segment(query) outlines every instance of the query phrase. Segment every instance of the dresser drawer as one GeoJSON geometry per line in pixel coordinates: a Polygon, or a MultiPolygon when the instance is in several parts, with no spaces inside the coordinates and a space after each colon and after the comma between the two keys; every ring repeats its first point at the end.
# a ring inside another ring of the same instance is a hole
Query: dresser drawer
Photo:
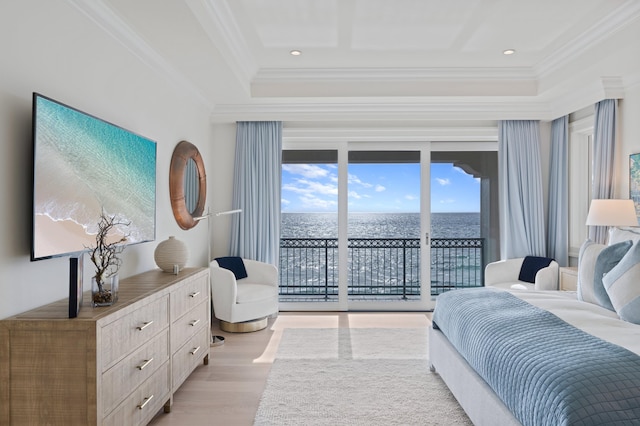
{"type": "Polygon", "coordinates": [[[103,403],[103,414],[105,415],[112,411],[123,399],[150,377],[164,364],[169,360],[169,330],[166,329],[133,353],[114,366],[102,375],[103,391],[102,399],[103,403]]]}
{"type": "Polygon", "coordinates": [[[165,362],[153,375],[123,401],[105,420],[103,424],[106,426],[123,426],[147,424],[151,419],[162,407],[170,399],[170,371],[169,362],[165,362]]]}
{"type": "Polygon", "coordinates": [[[133,350],[139,347],[152,338],[168,326],[169,319],[168,314],[168,296],[166,295],[134,311],[103,327],[101,331],[102,335],[102,372],[106,371],[118,361],[129,354],[133,350]]]}
{"type": "Polygon", "coordinates": [[[204,326],[208,326],[209,322],[208,321],[209,313],[208,304],[203,302],[187,313],[173,322],[171,328],[171,350],[174,351],[183,345],[188,340],[196,334],[204,326]]]}
{"type": "Polygon", "coordinates": [[[173,381],[173,392],[177,389],[200,362],[209,354],[210,344],[209,328],[203,327],[184,345],[174,353],[172,357],[173,381]]]}
{"type": "Polygon", "coordinates": [[[209,299],[209,277],[208,271],[199,274],[181,284],[179,288],[171,292],[171,318],[174,320],[179,318],[187,312],[191,310],[202,302],[209,299]]]}

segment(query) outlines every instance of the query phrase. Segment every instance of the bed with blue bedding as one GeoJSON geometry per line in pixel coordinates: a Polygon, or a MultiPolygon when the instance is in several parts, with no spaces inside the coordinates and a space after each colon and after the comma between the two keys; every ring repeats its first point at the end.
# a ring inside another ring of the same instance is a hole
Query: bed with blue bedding
{"type": "Polygon", "coordinates": [[[563,292],[507,291],[487,288],[450,291],[438,297],[431,330],[430,359],[433,367],[443,378],[475,424],[572,425],[621,425],[640,424],[640,326],[620,320],[614,312],[578,300],[563,292]]]}

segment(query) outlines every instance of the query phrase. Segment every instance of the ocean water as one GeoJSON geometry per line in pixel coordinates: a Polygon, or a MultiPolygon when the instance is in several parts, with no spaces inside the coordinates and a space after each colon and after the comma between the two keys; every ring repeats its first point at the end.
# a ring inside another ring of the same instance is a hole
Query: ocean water
{"type": "Polygon", "coordinates": [[[152,141],[110,124],[43,98],[38,98],[37,105],[35,184],[35,214],[48,217],[53,224],[69,220],[81,226],[87,234],[95,234],[97,226],[102,207],[108,215],[115,215],[132,225],[127,228],[130,243],[150,240],[155,237],[155,218],[156,144],[152,141]]]}
{"type": "MultiPolygon", "coordinates": [[[[420,238],[420,213],[350,213],[348,223],[350,238],[420,238]]],[[[281,228],[281,238],[338,238],[337,213],[282,213],[281,228]]],[[[480,238],[480,213],[431,213],[431,238],[480,238]]]]}
{"type": "MultiPolygon", "coordinates": [[[[349,249],[348,277],[349,294],[355,296],[415,298],[420,296],[420,281],[419,276],[420,254],[415,242],[408,241],[406,246],[397,242],[374,242],[362,241],[349,249]]],[[[465,287],[481,285],[482,266],[481,250],[467,247],[460,248],[447,239],[466,238],[480,238],[480,213],[432,213],[431,218],[431,238],[440,238],[446,240],[431,249],[431,294],[435,295],[454,287],[465,287]]],[[[333,245],[327,250],[324,245],[316,246],[296,243],[288,244],[281,248],[281,291],[294,295],[309,294],[333,297],[337,296],[337,246],[333,245]]],[[[382,239],[387,238],[420,238],[420,215],[416,213],[355,213],[348,216],[348,238],[382,239]]],[[[281,238],[337,238],[337,214],[282,213],[281,238]]]]}

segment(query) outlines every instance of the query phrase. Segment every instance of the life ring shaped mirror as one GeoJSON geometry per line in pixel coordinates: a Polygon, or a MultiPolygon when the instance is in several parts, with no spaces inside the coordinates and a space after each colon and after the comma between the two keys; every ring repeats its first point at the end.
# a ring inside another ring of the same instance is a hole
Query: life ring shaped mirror
{"type": "Polygon", "coordinates": [[[185,230],[193,228],[198,222],[194,218],[203,215],[206,198],[206,175],[203,160],[196,146],[187,141],[181,141],[176,146],[172,155],[170,166],[169,183],[171,205],[175,219],[180,227],[185,230]]]}

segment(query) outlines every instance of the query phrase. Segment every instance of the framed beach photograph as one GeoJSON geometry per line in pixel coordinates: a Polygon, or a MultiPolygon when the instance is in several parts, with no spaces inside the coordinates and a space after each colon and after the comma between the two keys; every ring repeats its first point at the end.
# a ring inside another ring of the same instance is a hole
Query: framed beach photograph
{"type": "Polygon", "coordinates": [[[629,163],[629,198],[633,200],[636,212],[636,216],[640,219],[640,153],[630,154],[629,163]]]}

